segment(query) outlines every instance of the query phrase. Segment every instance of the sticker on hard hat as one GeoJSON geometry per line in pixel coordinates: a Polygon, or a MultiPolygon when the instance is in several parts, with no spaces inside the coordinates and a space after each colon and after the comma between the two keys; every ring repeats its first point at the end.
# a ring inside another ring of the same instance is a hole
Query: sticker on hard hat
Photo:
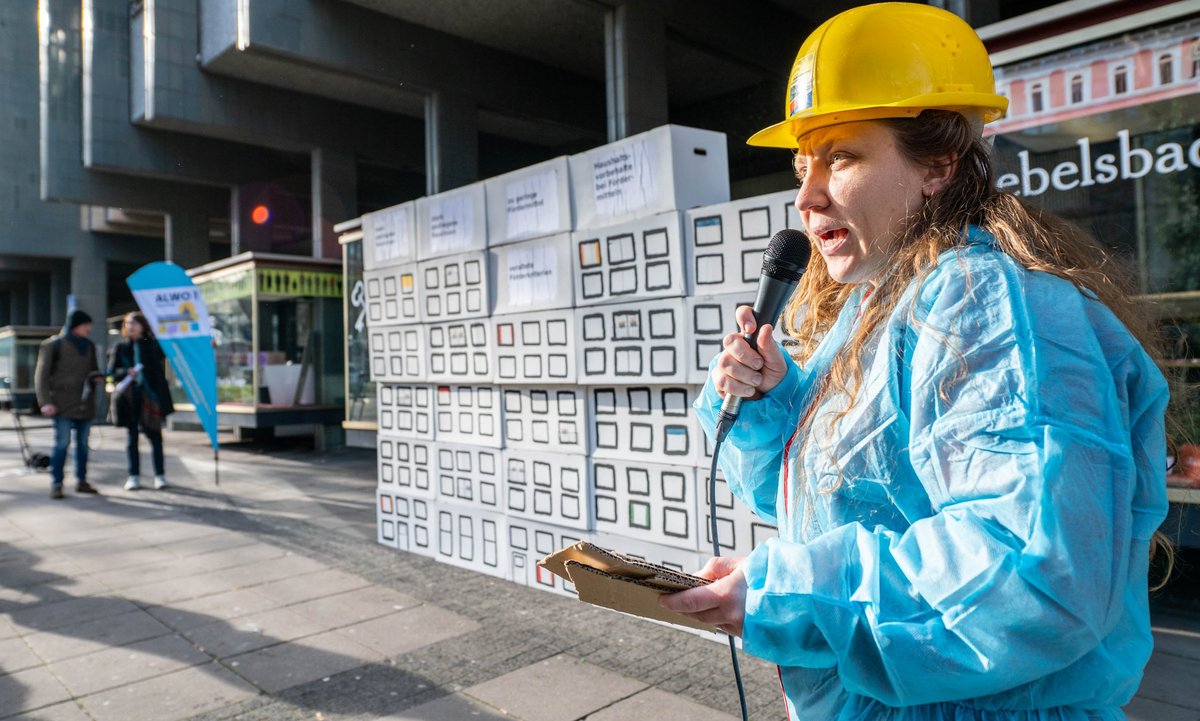
{"type": "Polygon", "coordinates": [[[789,118],[803,111],[811,109],[813,102],[813,56],[809,54],[797,59],[792,71],[790,83],[788,109],[787,114],[789,118]]]}

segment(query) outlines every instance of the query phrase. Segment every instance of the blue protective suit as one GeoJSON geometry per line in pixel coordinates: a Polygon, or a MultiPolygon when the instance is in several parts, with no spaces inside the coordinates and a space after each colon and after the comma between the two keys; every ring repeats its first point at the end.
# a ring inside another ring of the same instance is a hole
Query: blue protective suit
{"type": "MultiPolygon", "coordinates": [[[[757,547],[743,565],[748,585],[743,642],[746,652],[778,664],[791,719],[1122,719],[1152,649],[1147,592],[1148,541],[1166,514],[1164,414],[1168,396],[1164,378],[1144,351],[1106,307],[1055,276],[1027,270],[991,246],[990,236],[974,228],[965,247],[945,253],[925,282],[908,290],[864,357],[864,384],[858,403],[827,441],[801,454],[799,440],[784,454],[809,397],[856,323],[863,296],[855,293],[804,369],[791,362],[785,379],[758,402],[745,403],[719,459],[732,491],[761,517],[778,522],[781,536],[757,547]],[[938,392],[943,382],[965,370],[966,376],[938,392]]],[[[711,438],[720,401],[710,381],[695,406],[711,438]]],[[[833,398],[814,411],[816,428],[829,427],[828,412],[844,409],[845,399],[833,398]]]]}

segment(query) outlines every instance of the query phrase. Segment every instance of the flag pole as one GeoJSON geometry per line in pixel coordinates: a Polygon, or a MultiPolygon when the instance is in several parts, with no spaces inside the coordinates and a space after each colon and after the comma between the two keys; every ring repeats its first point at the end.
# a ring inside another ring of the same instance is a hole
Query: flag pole
{"type": "Polygon", "coordinates": [[[214,447],[214,479],[215,485],[219,486],[220,481],[219,478],[219,455],[218,450],[214,447]]]}

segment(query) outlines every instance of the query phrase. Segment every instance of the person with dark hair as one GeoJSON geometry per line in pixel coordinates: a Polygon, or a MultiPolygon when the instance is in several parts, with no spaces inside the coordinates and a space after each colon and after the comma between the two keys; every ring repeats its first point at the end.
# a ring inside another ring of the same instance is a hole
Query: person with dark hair
{"type": "Polygon", "coordinates": [[[746,398],[719,458],[731,491],[780,531],[744,559],[715,558],[701,571],[713,584],[663,597],[663,605],[742,637],[744,651],[778,664],[791,719],[1116,721],[1135,693],[1152,648],[1147,589],[1152,548],[1171,549],[1157,534],[1167,510],[1165,413],[1169,390],[1155,360],[1149,314],[1140,309],[1118,260],[1093,237],[996,189],[983,126],[1004,114],[1008,100],[996,93],[988,53],[972,29],[953,13],[920,3],[884,3],[848,9],[814,30],[794,61],[785,102],[786,119],[754,136],[750,143],[792,149],[799,188],[795,203],[815,252],[781,323],[796,342],[790,356],[745,306],[736,313],[743,333],[759,333],[753,344],[734,332],[726,337],[695,410],[711,438],[724,396],[746,398]]]}
{"type": "Polygon", "coordinates": [[[51,498],[62,499],[65,463],[72,432],[75,436],[75,464],[76,492],[93,495],[99,492],[87,482],[88,443],[91,424],[95,414],[95,387],[102,377],[98,369],[96,346],[88,337],[92,327],[92,318],[82,310],[74,310],[69,315],[62,333],[47,339],[40,344],[35,371],[35,391],[42,415],[52,418],[54,430],[54,447],[51,458],[51,498]]]}
{"type": "Polygon", "coordinates": [[[124,318],[122,328],[122,340],[113,347],[110,353],[108,374],[116,385],[112,403],[112,422],[127,429],[127,442],[126,449],[128,477],[125,490],[135,491],[141,488],[140,475],[139,430],[150,440],[155,477],[154,488],[160,490],[167,487],[162,434],[162,425],[165,419],[174,409],[165,374],[165,357],[144,315],[138,312],[130,312],[124,318]]]}

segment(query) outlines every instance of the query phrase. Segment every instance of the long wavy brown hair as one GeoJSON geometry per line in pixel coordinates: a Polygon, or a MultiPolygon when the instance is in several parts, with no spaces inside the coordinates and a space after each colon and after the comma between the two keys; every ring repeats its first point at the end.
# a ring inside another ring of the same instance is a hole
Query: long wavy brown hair
{"type": "Polygon", "coordinates": [[[121,333],[123,338],[130,338],[125,328],[125,321],[132,319],[139,323],[142,329],[142,337],[153,339],[155,338],[152,328],[147,318],[141,312],[135,311],[131,311],[124,316],[122,324],[121,333]]]}
{"type": "MultiPolygon", "coordinates": [[[[939,254],[966,243],[965,227],[975,224],[995,237],[995,246],[1029,270],[1049,273],[1071,282],[1080,292],[1097,299],[1111,310],[1156,362],[1161,359],[1152,318],[1136,295],[1136,284],[1125,263],[1086,232],[1051,214],[1024,204],[1017,198],[995,188],[989,147],[963,114],[942,110],[928,110],[913,118],[879,120],[892,131],[900,152],[913,162],[930,168],[938,159],[953,158],[956,164],[950,182],[907,219],[903,235],[889,263],[888,271],[861,312],[861,319],[814,396],[798,430],[802,453],[813,451],[812,411],[833,395],[846,397],[846,405],[829,419],[830,428],[852,411],[863,384],[863,355],[881,325],[892,314],[906,288],[925,279],[937,266],[939,254]]],[[[789,352],[802,367],[834,323],[855,286],[834,281],[815,245],[810,264],[784,314],[784,328],[795,341],[789,352]]],[[[1166,579],[1172,565],[1173,551],[1167,538],[1157,531],[1151,547],[1152,559],[1159,550],[1166,554],[1166,579]]],[[[799,494],[803,481],[797,478],[796,490],[799,494]]]]}

